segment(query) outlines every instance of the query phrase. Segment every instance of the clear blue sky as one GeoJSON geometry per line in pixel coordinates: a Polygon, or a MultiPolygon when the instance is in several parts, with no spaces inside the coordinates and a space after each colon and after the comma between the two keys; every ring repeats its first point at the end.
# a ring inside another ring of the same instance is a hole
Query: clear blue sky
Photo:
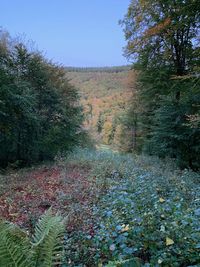
{"type": "Polygon", "coordinates": [[[0,25],[5,29],[13,36],[20,34],[24,34],[26,38],[34,41],[39,49],[43,51],[48,58],[68,66],[107,66],[128,64],[126,60],[122,55],[122,48],[125,44],[122,28],[118,24],[119,19],[122,19],[127,10],[130,0],[0,0],[1,20],[0,25]]]}

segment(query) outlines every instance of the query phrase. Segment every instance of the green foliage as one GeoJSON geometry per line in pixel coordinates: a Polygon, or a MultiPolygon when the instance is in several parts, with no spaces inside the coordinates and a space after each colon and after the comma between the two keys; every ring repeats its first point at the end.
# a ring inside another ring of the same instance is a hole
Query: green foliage
{"type": "Polygon", "coordinates": [[[191,120],[199,116],[200,95],[199,70],[198,66],[199,62],[198,30],[200,23],[200,7],[198,1],[156,1],[142,1],[132,0],[129,6],[128,11],[124,19],[121,23],[124,27],[125,36],[127,41],[126,54],[129,57],[134,58],[135,63],[134,67],[138,70],[138,78],[137,83],[138,89],[137,98],[132,101],[130,111],[127,116],[127,120],[134,128],[134,123],[130,121],[137,115],[137,129],[139,133],[136,137],[136,143],[141,143],[143,151],[163,157],[168,156],[175,158],[178,164],[182,168],[189,167],[197,171],[200,166],[199,150],[200,152],[199,129],[198,119],[195,127],[192,127],[191,120]]]}
{"type": "Polygon", "coordinates": [[[29,260],[30,254],[29,255],[31,246],[28,239],[26,233],[14,225],[3,221],[1,221],[0,224],[0,240],[1,238],[0,247],[0,264],[1,266],[10,267],[27,267],[31,266],[30,259],[29,260]]]}
{"type": "Polygon", "coordinates": [[[105,266],[107,267],[140,267],[141,265],[139,261],[139,259],[138,261],[135,257],[135,259],[131,259],[122,261],[118,261],[110,262],[105,266]]]}
{"type": "Polygon", "coordinates": [[[167,267],[198,265],[199,261],[199,218],[200,214],[199,205],[199,173],[195,173],[187,170],[182,171],[178,170],[175,164],[171,160],[162,161],[155,157],[123,155],[116,153],[101,151],[79,150],[68,157],[67,162],[77,162],[82,166],[89,166],[91,169],[91,178],[96,177],[98,187],[105,187],[105,192],[93,207],[94,225],[95,232],[75,232],[71,234],[66,245],[67,259],[70,260],[70,266],[76,266],[81,263],[91,266],[105,266],[109,262],[109,266],[117,266],[123,263],[132,264],[131,261],[140,259],[136,266],[157,266],[167,267]],[[74,249],[79,249],[79,253],[74,253],[74,249]]]}
{"type": "Polygon", "coordinates": [[[102,112],[100,112],[98,117],[97,126],[97,132],[100,134],[102,132],[105,119],[103,117],[102,112]]]}
{"type": "Polygon", "coordinates": [[[63,246],[62,241],[65,229],[65,224],[63,219],[59,216],[53,216],[50,210],[44,214],[36,225],[34,235],[31,237],[28,236],[26,232],[22,230],[18,227],[13,224],[3,221],[0,222],[0,235],[1,239],[0,246],[0,266],[11,267],[49,267],[56,266],[61,263],[63,246]]]}
{"type": "Polygon", "coordinates": [[[198,103],[200,100],[200,94],[196,92],[200,85],[199,82],[194,85],[194,81],[188,80],[185,84],[181,83],[182,89],[182,96],[179,102],[175,101],[171,98],[165,99],[161,102],[161,106],[155,112],[152,130],[152,135],[149,141],[146,146],[147,147],[154,148],[150,152],[158,155],[163,157],[167,154],[171,157],[175,158],[178,164],[182,168],[189,167],[195,170],[199,169],[200,160],[199,156],[200,146],[199,138],[200,132],[200,127],[191,127],[188,122],[189,122],[189,117],[197,113],[199,108],[198,103]],[[187,87],[190,87],[190,94],[187,93],[187,87]],[[162,140],[162,143],[159,141],[162,140]]]}
{"type": "Polygon", "coordinates": [[[121,23],[124,27],[125,37],[128,42],[125,51],[128,56],[140,61],[146,67],[154,66],[159,67],[169,63],[176,75],[182,75],[187,72],[187,68],[194,67],[198,61],[198,45],[196,45],[198,33],[198,29],[200,24],[200,9],[198,0],[189,0],[185,1],[181,0],[176,1],[170,0],[166,2],[165,0],[157,1],[159,0],[146,0],[142,1],[138,0],[131,0],[128,9],[128,11],[121,23]]]}
{"type": "MultiPolygon", "coordinates": [[[[179,170],[175,163],[169,159],[161,160],[157,157],[137,156],[130,154],[121,154],[111,151],[107,146],[101,146],[98,151],[86,149],[78,149],[67,155],[67,157],[58,159],[59,170],[63,170],[61,178],[65,185],[56,176],[54,172],[51,180],[45,179],[44,187],[46,191],[48,186],[52,197],[52,188],[57,188],[55,198],[59,194],[52,206],[70,214],[70,218],[67,223],[66,232],[63,241],[63,221],[60,216],[52,217],[50,210],[42,218],[35,228],[35,232],[31,237],[11,224],[4,223],[0,225],[0,236],[2,240],[0,247],[4,256],[8,247],[14,261],[18,261],[18,251],[20,251],[21,261],[27,260],[27,267],[30,259],[30,266],[52,266],[52,260],[58,261],[56,256],[62,257],[61,267],[68,266],[116,266],[148,266],[177,267],[199,265],[199,223],[200,211],[199,206],[200,202],[199,173],[188,170],[179,170]],[[9,242],[5,241],[5,225],[10,227],[9,242]],[[57,187],[51,185],[55,180],[57,187]],[[26,255],[30,255],[27,259],[26,255]]],[[[42,173],[44,177],[51,176],[51,172],[44,172],[41,168],[39,172],[34,172],[35,177],[42,173]]],[[[34,194],[36,199],[30,198],[27,205],[40,203],[39,198],[34,194]]],[[[9,201],[10,206],[15,205],[8,196],[4,199],[9,201]]],[[[13,191],[17,198],[20,199],[18,195],[19,191],[13,191]]],[[[50,200],[45,190],[46,200],[50,200]]],[[[27,206],[21,205],[23,211],[27,206]]],[[[43,178],[39,175],[39,180],[43,178]]],[[[0,265],[2,260],[0,255],[0,265]]]]}
{"type": "MultiPolygon", "coordinates": [[[[140,100],[143,104],[143,110],[139,114],[140,130],[142,133],[144,141],[143,144],[143,151],[152,154],[158,155],[162,157],[169,156],[176,159],[176,161],[181,168],[189,167],[195,170],[199,168],[200,160],[198,156],[198,152],[200,148],[200,144],[198,139],[199,131],[198,123],[195,128],[190,125],[189,117],[199,113],[200,93],[199,94],[200,79],[197,77],[189,77],[185,79],[172,80],[170,76],[164,75],[164,69],[163,71],[163,75],[153,81],[142,73],[141,77],[142,87],[140,88],[139,97],[140,100]],[[178,101],[174,96],[178,90],[180,91],[181,97],[178,101]]],[[[145,73],[152,73],[152,78],[156,77],[157,71],[153,75],[152,70],[145,73]]]]}
{"type": "Polygon", "coordinates": [[[21,165],[28,164],[47,159],[52,159],[58,151],[67,150],[79,143],[79,136],[82,132],[81,126],[83,119],[82,110],[78,103],[78,93],[74,88],[66,79],[64,69],[46,60],[40,53],[35,51],[30,52],[24,44],[15,42],[9,37],[4,38],[5,34],[0,31],[0,128],[0,144],[1,148],[0,155],[0,165],[4,167],[11,163],[17,162],[21,165]]]}

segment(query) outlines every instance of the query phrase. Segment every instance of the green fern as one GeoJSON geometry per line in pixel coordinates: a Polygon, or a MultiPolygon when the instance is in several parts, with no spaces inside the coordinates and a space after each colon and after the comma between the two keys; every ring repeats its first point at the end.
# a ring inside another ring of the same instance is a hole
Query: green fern
{"type": "Polygon", "coordinates": [[[37,224],[35,228],[35,233],[32,238],[29,238],[26,232],[25,232],[15,225],[4,221],[0,221],[0,266],[5,267],[51,267],[60,264],[60,260],[62,255],[63,248],[62,241],[65,229],[65,222],[62,217],[57,215],[53,217],[51,210],[49,210],[43,215],[37,224]]]}
{"type": "Polygon", "coordinates": [[[34,249],[36,266],[46,267],[47,266],[52,266],[56,265],[60,263],[59,261],[61,257],[62,249],[63,247],[61,242],[65,228],[65,224],[62,217],[60,216],[55,216],[53,217],[50,210],[44,214],[37,224],[35,228],[35,233],[33,237],[33,240],[32,245],[34,249]]]}
{"type": "Polygon", "coordinates": [[[30,248],[30,244],[28,239],[26,233],[21,230],[13,224],[1,221],[0,224],[0,266],[2,266],[7,267],[5,266],[14,267],[26,267],[31,266],[31,265],[27,256],[27,255],[31,255],[29,254],[30,248]]]}

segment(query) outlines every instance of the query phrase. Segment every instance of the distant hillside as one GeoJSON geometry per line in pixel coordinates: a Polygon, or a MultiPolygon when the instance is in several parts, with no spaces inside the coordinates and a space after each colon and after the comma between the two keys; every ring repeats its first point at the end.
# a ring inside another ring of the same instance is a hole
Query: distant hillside
{"type": "Polygon", "coordinates": [[[101,67],[67,67],[65,68],[67,72],[112,72],[110,73],[117,72],[121,72],[128,71],[132,68],[131,67],[130,65],[126,65],[122,66],[117,66],[107,67],[109,66],[101,67]]]}
{"type": "Polygon", "coordinates": [[[81,101],[84,107],[86,119],[85,125],[89,130],[95,139],[106,144],[110,144],[114,142],[115,136],[116,131],[118,131],[119,120],[120,116],[124,113],[127,108],[128,104],[131,94],[130,89],[128,89],[128,77],[130,70],[130,66],[119,66],[115,67],[93,68],[76,68],[70,67],[66,68],[67,76],[73,85],[80,90],[81,97],[81,101]]]}

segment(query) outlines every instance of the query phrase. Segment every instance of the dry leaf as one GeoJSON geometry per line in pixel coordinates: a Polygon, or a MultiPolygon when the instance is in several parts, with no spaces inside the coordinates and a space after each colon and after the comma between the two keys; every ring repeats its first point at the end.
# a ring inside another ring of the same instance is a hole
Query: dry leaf
{"type": "Polygon", "coordinates": [[[126,226],[122,228],[121,232],[125,232],[129,230],[129,225],[126,225],[126,226]]]}
{"type": "Polygon", "coordinates": [[[174,241],[171,239],[167,237],[166,238],[166,245],[169,246],[174,244],[174,241]]]}
{"type": "Polygon", "coordinates": [[[165,198],[164,200],[161,196],[161,198],[159,198],[159,202],[161,203],[165,202],[165,198]]]}

